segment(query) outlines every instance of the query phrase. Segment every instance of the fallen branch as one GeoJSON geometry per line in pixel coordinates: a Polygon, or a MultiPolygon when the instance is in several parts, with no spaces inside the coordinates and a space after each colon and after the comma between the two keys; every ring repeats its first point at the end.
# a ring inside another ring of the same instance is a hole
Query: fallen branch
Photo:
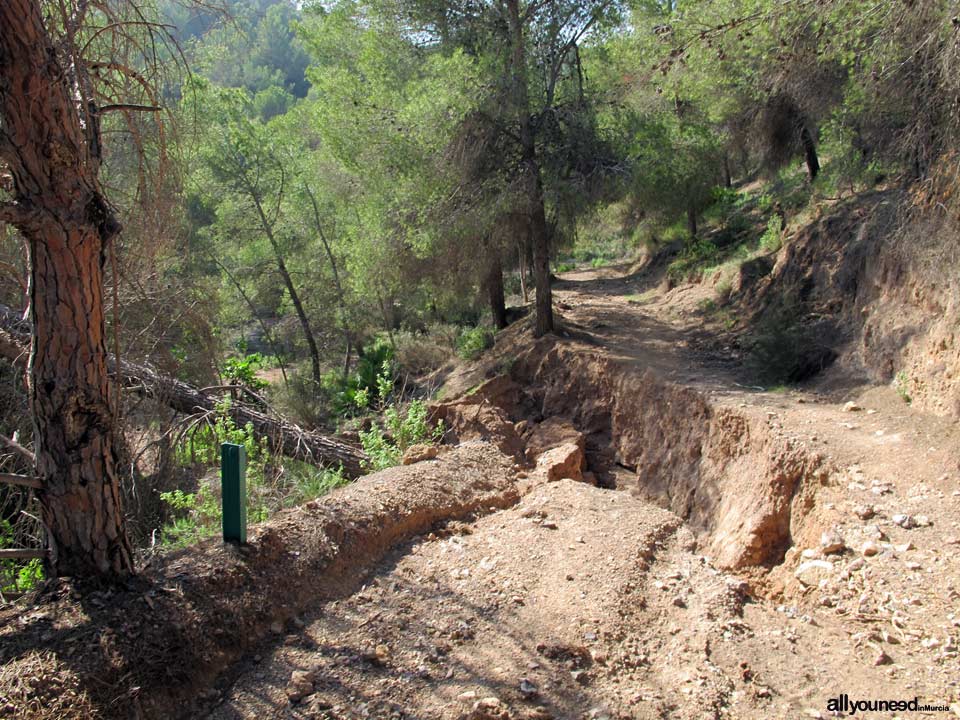
{"type": "MultiPolygon", "coordinates": [[[[325,434],[307,431],[293,423],[275,418],[234,400],[228,405],[227,414],[241,427],[250,424],[258,437],[266,437],[275,451],[285,456],[318,465],[341,466],[346,476],[355,477],[362,475],[362,463],[365,458],[361,450],[352,445],[325,434]]],[[[141,395],[156,399],[178,412],[189,415],[217,412],[219,401],[186,382],[162,374],[147,366],[121,359],[118,367],[112,354],[108,359],[108,369],[112,377],[118,375],[125,387],[141,395]]],[[[30,338],[25,328],[26,324],[16,313],[0,304],[0,355],[18,365],[26,365],[30,338]]]]}

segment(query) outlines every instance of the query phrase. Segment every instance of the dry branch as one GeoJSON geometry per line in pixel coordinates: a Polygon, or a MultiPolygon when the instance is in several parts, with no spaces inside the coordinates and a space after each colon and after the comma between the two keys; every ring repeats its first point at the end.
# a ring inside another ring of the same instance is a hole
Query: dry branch
{"type": "MultiPolygon", "coordinates": [[[[234,400],[228,411],[231,418],[240,426],[251,424],[257,437],[266,437],[274,449],[285,456],[315,464],[342,466],[346,475],[356,477],[362,474],[363,453],[356,447],[328,435],[307,431],[290,422],[274,418],[234,400]]],[[[144,396],[154,398],[182,414],[213,413],[217,411],[217,400],[190,384],[162,374],[147,366],[121,360],[119,367],[119,377],[124,386],[144,396]]],[[[14,312],[0,305],[0,354],[15,364],[25,365],[28,357],[29,336],[25,330],[26,323],[14,312]]],[[[108,369],[111,375],[117,376],[117,363],[111,355],[108,359],[108,369]]]]}

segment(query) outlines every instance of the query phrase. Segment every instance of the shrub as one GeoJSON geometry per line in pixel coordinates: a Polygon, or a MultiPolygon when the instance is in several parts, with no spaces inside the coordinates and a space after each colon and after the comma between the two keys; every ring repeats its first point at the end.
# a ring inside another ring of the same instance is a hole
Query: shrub
{"type": "Polygon", "coordinates": [[[396,334],[396,351],[395,356],[398,368],[403,373],[414,375],[422,375],[442,367],[453,354],[455,347],[455,340],[451,344],[445,335],[437,334],[429,330],[424,333],[401,332],[396,334]]]}
{"type": "Polygon", "coordinates": [[[821,341],[822,333],[811,327],[805,326],[800,319],[799,305],[788,302],[768,312],[744,343],[747,354],[747,366],[756,380],[767,385],[776,385],[797,383],[814,376],[831,364],[837,356],[834,350],[821,341]]]}
{"type": "Polygon", "coordinates": [[[466,360],[473,360],[480,356],[483,352],[493,346],[495,333],[492,328],[484,326],[478,326],[461,331],[456,343],[457,353],[460,357],[466,360]]]}
{"type": "Polygon", "coordinates": [[[675,282],[683,281],[695,275],[716,262],[718,258],[718,249],[710,240],[699,238],[687,244],[677,259],[670,263],[667,272],[670,279],[675,282]]]}
{"type": "Polygon", "coordinates": [[[444,431],[442,423],[431,430],[427,420],[428,411],[424,402],[413,399],[403,411],[395,405],[389,406],[384,413],[384,429],[375,421],[369,431],[360,431],[360,438],[363,448],[369,459],[366,463],[367,470],[378,471],[399,464],[406,449],[415,444],[438,442],[442,436],[444,431]]]}
{"type": "Polygon", "coordinates": [[[382,407],[387,401],[394,384],[394,350],[380,339],[362,349],[353,372],[345,378],[338,370],[331,370],[322,376],[321,387],[326,396],[334,413],[340,416],[351,416],[372,407],[382,407]]]}
{"type": "Polygon", "coordinates": [[[267,363],[264,357],[259,353],[253,353],[240,358],[229,358],[224,361],[223,377],[234,384],[243,385],[253,390],[261,390],[270,384],[256,376],[256,371],[265,367],[267,363]]]}
{"type": "MultiPolygon", "coordinates": [[[[33,559],[27,562],[16,560],[0,560],[0,591],[8,593],[31,591],[44,579],[44,574],[41,560],[33,559]]],[[[13,527],[7,519],[0,519],[0,549],[11,548],[15,546],[15,535],[13,527]]]]}
{"type": "Polygon", "coordinates": [[[772,215],[769,219],[765,230],[760,240],[761,247],[772,252],[779,250],[782,245],[782,219],[776,215],[772,215]]]}
{"type": "Polygon", "coordinates": [[[909,392],[909,378],[907,374],[904,370],[900,370],[895,377],[893,385],[898,395],[905,403],[909,404],[912,402],[912,398],[909,392]]]}

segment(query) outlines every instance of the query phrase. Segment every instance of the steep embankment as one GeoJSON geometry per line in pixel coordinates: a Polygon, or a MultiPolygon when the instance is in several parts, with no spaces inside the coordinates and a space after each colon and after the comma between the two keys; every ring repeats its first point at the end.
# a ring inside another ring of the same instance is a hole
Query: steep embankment
{"type": "Polygon", "coordinates": [[[832,347],[839,355],[839,366],[862,382],[893,384],[920,409],[944,416],[960,418],[960,348],[956,332],[960,318],[960,285],[955,270],[960,264],[960,222],[955,199],[950,210],[949,194],[933,186],[910,195],[898,189],[861,194],[821,211],[818,217],[788,236],[783,248],[770,262],[749,265],[734,282],[733,304],[740,312],[761,320],[769,310],[784,307],[809,326],[818,340],[832,347]]]}

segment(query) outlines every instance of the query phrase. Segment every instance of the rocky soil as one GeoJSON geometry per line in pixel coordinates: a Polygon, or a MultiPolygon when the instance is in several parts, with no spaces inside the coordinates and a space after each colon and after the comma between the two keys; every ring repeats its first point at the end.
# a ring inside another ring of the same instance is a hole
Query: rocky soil
{"type": "MultiPolygon", "coordinates": [[[[637,277],[596,271],[568,274],[558,291],[566,338],[528,348],[519,328],[505,333],[483,365],[465,369],[448,380],[447,401],[435,410],[451,429],[448,439],[489,441],[525,467],[517,474],[518,504],[472,521],[448,524],[401,546],[362,576],[362,589],[303,613],[243,662],[210,698],[207,716],[224,720],[236,718],[765,718],[832,717],[826,702],[844,692],[854,699],[912,699],[943,706],[959,717],[960,557],[960,437],[953,422],[915,412],[889,388],[865,387],[835,374],[799,391],[773,393],[743,386],[733,359],[704,332],[698,285],[636,299],[643,286],[637,277]]],[[[902,713],[870,713],[867,717],[911,717],[902,713]]]]}
{"type": "Polygon", "coordinates": [[[148,717],[503,720],[667,718],[827,718],[829,698],[910,700],[951,708],[942,712],[858,713],[861,718],[960,716],[960,439],[955,422],[916,411],[888,387],[868,386],[838,364],[821,379],[794,391],[768,392],[743,379],[734,347],[701,309],[713,292],[707,285],[652,289],[649,278],[611,269],[567,274],[557,288],[562,335],[532,343],[522,322],[503,332],[486,358],[447,377],[444,400],[432,409],[448,429],[445,449],[416,448],[402,466],[368,478],[255,529],[246,552],[225,552],[214,542],[167,560],[131,592],[79,601],[66,588],[25,613],[0,616],[0,717],[148,717]]]}

